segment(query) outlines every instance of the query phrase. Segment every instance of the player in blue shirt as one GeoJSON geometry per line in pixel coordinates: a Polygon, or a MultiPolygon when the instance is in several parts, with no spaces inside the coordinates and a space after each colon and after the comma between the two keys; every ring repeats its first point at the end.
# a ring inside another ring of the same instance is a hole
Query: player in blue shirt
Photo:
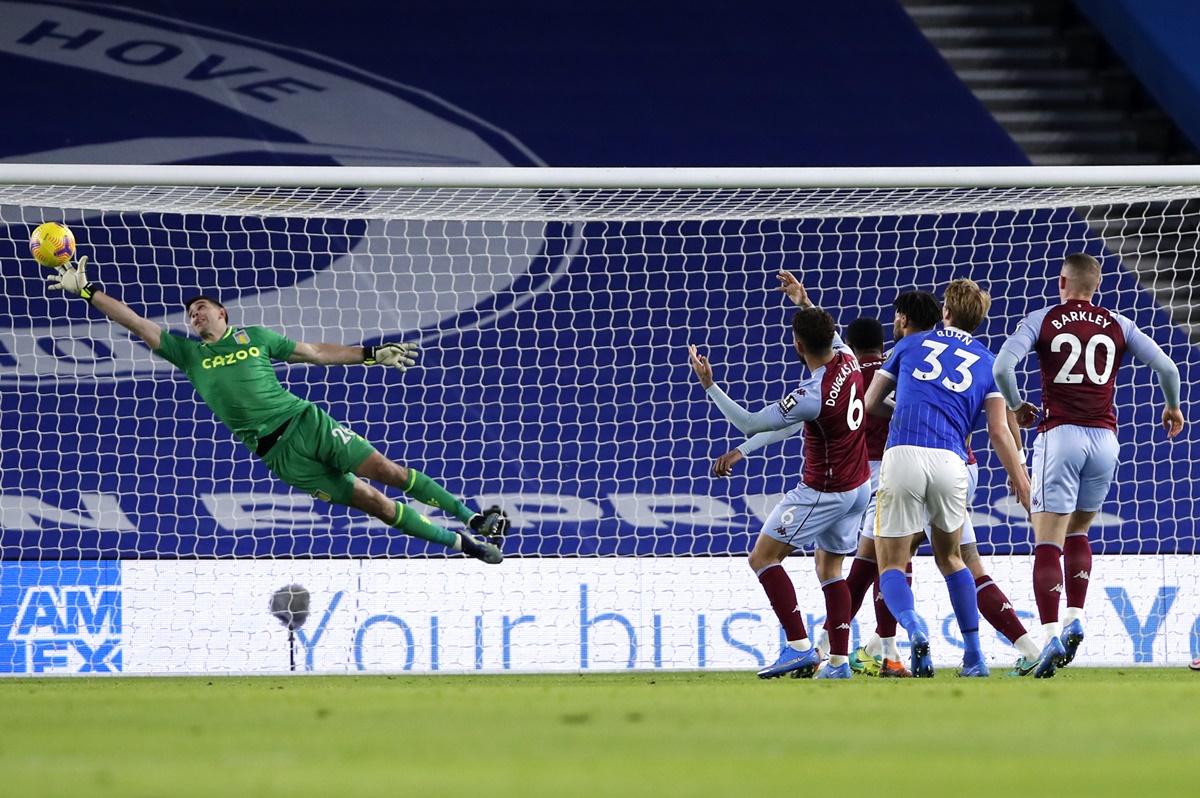
{"type": "Polygon", "coordinates": [[[960,556],[960,534],[967,512],[968,475],[965,442],[983,410],[993,447],[1009,475],[1018,500],[1029,509],[1029,481],[1007,424],[1006,406],[992,376],[993,355],[971,335],[985,317],[991,299],[974,281],[959,279],[948,284],[943,305],[944,329],[904,336],[869,386],[866,401],[868,412],[892,418],[881,469],[876,518],[876,545],[882,594],[889,609],[908,633],[912,644],[912,674],[917,677],[934,675],[928,641],[915,612],[913,594],[905,578],[914,539],[928,524],[935,560],[946,581],[964,643],[963,676],[988,676],[978,639],[979,616],[973,577],[960,556]],[[883,401],[894,386],[896,395],[894,410],[883,401]]]}

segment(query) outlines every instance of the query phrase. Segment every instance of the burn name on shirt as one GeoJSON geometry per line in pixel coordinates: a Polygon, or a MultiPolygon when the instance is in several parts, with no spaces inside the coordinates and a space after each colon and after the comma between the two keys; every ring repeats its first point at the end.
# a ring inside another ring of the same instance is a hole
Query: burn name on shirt
{"type": "Polygon", "coordinates": [[[971,334],[956,328],[948,327],[937,331],[933,334],[937,337],[950,337],[965,343],[969,343],[974,339],[971,334]]]}

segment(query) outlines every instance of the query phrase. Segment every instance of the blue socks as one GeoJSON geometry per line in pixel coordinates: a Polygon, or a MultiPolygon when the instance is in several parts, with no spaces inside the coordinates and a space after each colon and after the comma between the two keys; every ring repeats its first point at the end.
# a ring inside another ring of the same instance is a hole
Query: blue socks
{"type": "MultiPolygon", "coordinates": [[[[880,589],[888,608],[897,621],[907,632],[911,641],[915,634],[921,633],[920,623],[915,608],[914,597],[903,570],[888,569],[879,575],[880,589]]],[[[975,586],[972,581],[972,591],[975,586]]]]}
{"type": "Polygon", "coordinates": [[[983,660],[979,639],[979,615],[975,582],[968,569],[964,568],[944,578],[945,579],[957,621],[963,636],[964,648],[964,664],[970,666],[983,660]]]}
{"type": "MultiPolygon", "coordinates": [[[[964,641],[964,664],[969,666],[983,661],[979,638],[979,616],[975,582],[967,568],[945,577],[951,601],[964,641]]],[[[880,574],[880,589],[888,608],[908,634],[911,639],[922,631],[915,607],[913,594],[903,571],[890,569],[880,574]]]]}

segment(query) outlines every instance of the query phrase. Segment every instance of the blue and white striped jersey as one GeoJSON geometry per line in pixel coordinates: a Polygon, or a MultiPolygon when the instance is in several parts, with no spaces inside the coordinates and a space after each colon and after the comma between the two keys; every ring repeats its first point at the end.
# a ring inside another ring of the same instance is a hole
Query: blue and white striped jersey
{"type": "Polygon", "coordinates": [[[897,343],[888,359],[880,368],[878,374],[896,381],[896,403],[890,426],[887,446],[909,445],[953,451],[966,461],[965,441],[977,423],[986,398],[1001,396],[992,374],[994,355],[968,333],[953,327],[906,336],[897,343]]]}

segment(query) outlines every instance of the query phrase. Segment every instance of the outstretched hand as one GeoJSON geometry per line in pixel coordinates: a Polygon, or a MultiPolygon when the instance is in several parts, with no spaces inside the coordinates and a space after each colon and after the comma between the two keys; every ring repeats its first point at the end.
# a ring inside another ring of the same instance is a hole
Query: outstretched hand
{"type": "Polygon", "coordinates": [[[1162,416],[1162,423],[1167,432],[1168,438],[1174,438],[1181,432],[1185,423],[1181,408],[1177,407],[1173,408],[1168,407],[1164,409],[1162,416]]]}
{"type": "Polygon", "coordinates": [[[711,365],[706,357],[700,354],[695,345],[689,345],[689,362],[696,376],[702,387],[706,390],[714,384],[713,373],[711,365]]]}
{"type": "Polygon", "coordinates": [[[781,270],[776,274],[780,284],[778,290],[784,293],[793,304],[802,308],[811,307],[813,304],[809,298],[803,285],[794,274],[785,270],[781,270]]]}
{"type": "Polygon", "coordinates": [[[382,344],[365,348],[363,363],[369,365],[377,364],[394,367],[402,372],[416,365],[416,358],[419,354],[418,345],[414,343],[402,342],[382,344]]]}
{"type": "Polygon", "coordinates": [[[61,290],[74,295],[82,295],[90,285],[86,274],[88,257],[84,256],[79,259],[78,264],[67,263],[56,268],[55,273],[47,276],[48,290],[61,290]]]}

